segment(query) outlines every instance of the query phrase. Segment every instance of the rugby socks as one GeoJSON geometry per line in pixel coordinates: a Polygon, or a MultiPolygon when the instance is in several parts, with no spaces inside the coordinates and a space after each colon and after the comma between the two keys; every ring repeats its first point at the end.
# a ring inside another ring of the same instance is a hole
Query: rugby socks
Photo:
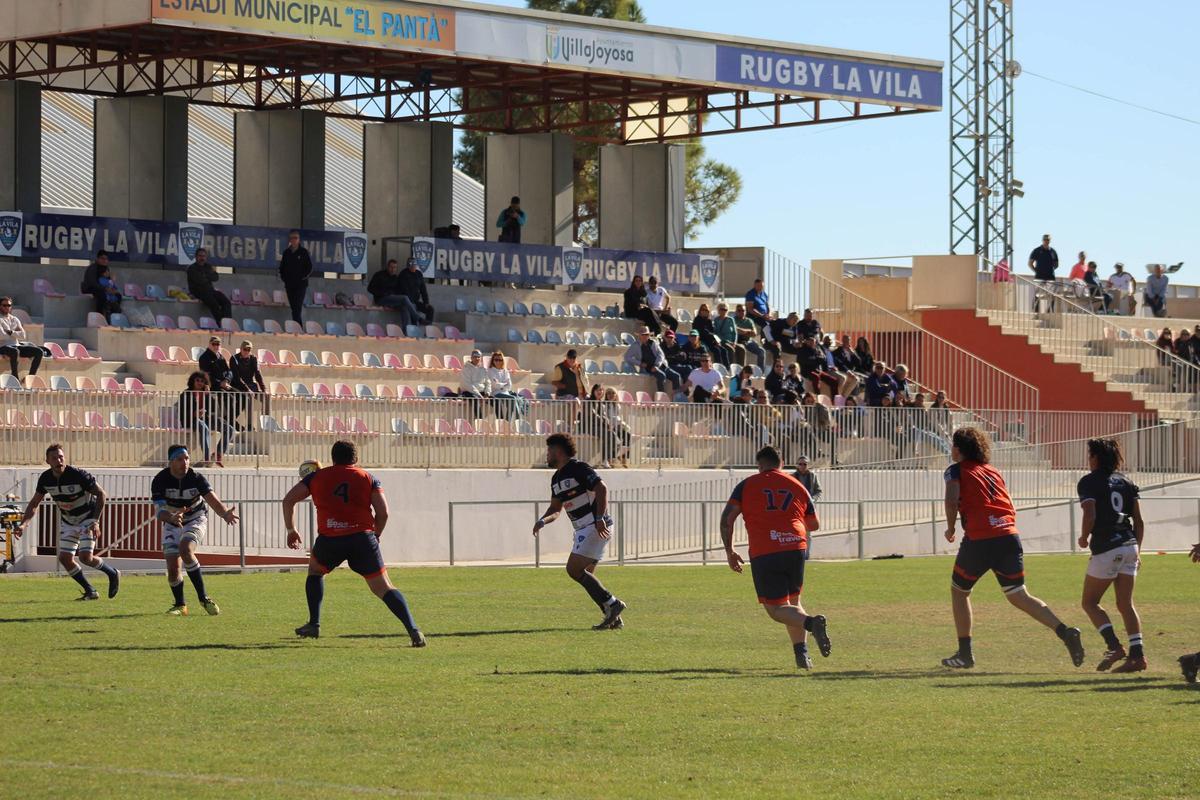
{"type": "Polygon", "coordinates": [[[417,632],[417,627],[409,609],[404,596],[398,589],[392,588],[381,598],[396,617],[402,622],[410,636],[417,632]]]}
{"type": "Polygon", "coordinates": [[[209,598],[205,590],[201,566],[198,560],[193,562],[189,565],[185,564],[186,571],[196,591],[198,599],[202,602],[209,598]]]}
{"type": "Polygon", "coordinates": [[[793,643],[794,655],[795,653],[796,658],[800,659],[808,654],[807,642],[793,643]]]}
{"type": "Polygon", "coordinates": [[[95,591],[94,589],[83,573],[82,568],[76,565],[73,571],[67,573],[82,587],[84,591],[90,594],[95,591]]]}
{"type": "Polygon", "coordinates": [[[1116,650],[1120,648],[1121,644],[1111,623],[1107,623],[1097,629],[1103,638],[1109,650],[1116,650]]]}
{"type": "Polygon", "coordinates": [[[98,561],[100,562],[92,567],[100,571],[110,578],[114,577],[117,573],[117,570],[101,560],[98,561]]]}
{"type": "Polygon", "coordinates": [[[1131,634],[1129,638],[1130,648],[1129,657],[1135,659],[1140,658],[1144,658],[1143,643],[1143,638],[1141,633],[1131,634]]]}
{"type": "Polygon", "coordinates": [[[1066,641],[1066,635],[1069,629],[1065,624],[1060,622],[1055,629],[1055,633],[1061,640],[1066,641]]]}
{"type": "Polygon", "coordinates": [[[577,580],[587,592],[593,601],[597,603],[603,610],[614,598],[611,592],[607,591],[604,587],[592,573],[584,571],[577,580]]]}
{"type": "Polygon", "coordinates": [[[174,599],[174,604],[177,606],[185,606],[183,582],[181,577],[176,583],[170,584],[174,599]]]}
{"type": "Polygon", "coordinates": [[[958,637],[958,654],[964,658],[967,659],[973,660],[972,643],[972,637],[969,636],[965,637],[958,637]]]}
{"type": "Polygon", "coordinates": [[[320,575],[308,575],[305,587],[307,600],[310,616],[309,623],[315,625],[320,625],[320,614],[324,591],[324,576],[320,575]]]}

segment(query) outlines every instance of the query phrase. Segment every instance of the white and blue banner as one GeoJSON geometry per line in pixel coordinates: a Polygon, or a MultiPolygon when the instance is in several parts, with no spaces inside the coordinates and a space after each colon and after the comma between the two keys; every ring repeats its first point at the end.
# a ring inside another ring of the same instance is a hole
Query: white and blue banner
{"type": "Polygon", "coordinates": [[[563,246],[562,253],[563,286],[572,286],[581,284],[583,280],[583,272],[584,248],[575,246],[567,247],[563,246]]]}
{"type": "Polygon", "coordinates": [[[23,227],[23,212],[0,212],[0,256],[18,257],[22,256],[21,235],[23,227]]]}
{"type": "Polygon", "coordinates": [[[427,279],[434,279],[435,275],[434,255],[436,247],[436,240],[430,237],[413,237],[410,256],[416,260],[418,270],[427,279]]]}

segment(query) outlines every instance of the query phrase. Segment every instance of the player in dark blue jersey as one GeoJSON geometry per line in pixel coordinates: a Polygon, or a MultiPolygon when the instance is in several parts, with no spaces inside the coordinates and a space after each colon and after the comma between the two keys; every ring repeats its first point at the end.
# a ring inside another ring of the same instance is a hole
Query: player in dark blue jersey
{"type": "MultiPolygon", "coordinates": [[[[1183,675],[1186,681],[1190,683],[1196,683],[1200,669],[1200,652],[1179,657],[1178,661],[1183,675]]],[[[1193,547],[1190,554],[1191,559],[1193,563],[1200,563],[1200,543],[1196,543],[1193,547]]]]}
{"type": "Polygon", "coordinates": [[[200,564],[195,555],[196,548],[204,539],[207,529],[207,503],[228,525],[236,524],[239,519],[233,507],[226,508],[203,475],[191,469],[189,451],[182,445],[171,445],[168,449],[168,466],[154,476],[151,486],[151,498],[157,510],[157,519],[163,523],[163,549],[169,583],[173,594],[173,604],[167,613],[176,616],[185,616],[189,613],[184,598],[183,581],[180,572],[181,561],[206,612],[211,615],[219,615],[220,609],[216,602],[206,593],[200,564]]]}
{"type": "Polygon", "coordinates": [[[107,497],[90,473],[67,464],[64,450],[60,444],[54,443],[46,449],[46,462],[50,468],[39,476],[36,489],[14,534],[18,539],[48,494],[59,509],[58,559],[64,570],[79,584],[83,591],[79,600],[95,600],[100,596],[84,574],[76,559],[88,566],[104,573],[109,579],[108,598],[114,598],[119,590],[120,572],[94,554],[100,536],[99,519],[107,497]]]}
{"type": "Polygon", "coordinates": [[[612,535],[613,522],[607,511],[607,487],[590,465],[575,459],[576,447],[570,434],[554,434],[547,438],[547,465],[555,470],[551,483],[552,498],[549,508],[535,523],[532,533],[535,537],[565,509],[575,530],[572,551],[565,566],[569,576],[583,587],[604,614],[602,621],[594,626],[594,630],[619,629],[624,626],[620,615],[628,607],[604,587],[593,574],[612,535]]]}
{"type": "Polygon", "coordinates": [[[1123,662],[1112,671],[1118,673],[1144,671],[1147,667],[1143,646],[1140,617],[1132,601],[1144,528],[1139,503],[1139,489],[1120,472],[1123,459],[1120,445],[1114,438],[1090,439],[1087,444],[1090,472],[1078,482],[1078,493],[1082,509],[1082,525],[1078,543],[1080,547],[1089,547],[1092,553],[1085,578],[1081,605],[1105,641],[1107,649],[1096,670],[1106,671],[1119,662],[1123,662]],[[1117,606],[1124,622],[1130,645],[1128,654],[1117,636],[1107,613],[1099,604],[1110,585],[1115,584],[1117,606]]]}

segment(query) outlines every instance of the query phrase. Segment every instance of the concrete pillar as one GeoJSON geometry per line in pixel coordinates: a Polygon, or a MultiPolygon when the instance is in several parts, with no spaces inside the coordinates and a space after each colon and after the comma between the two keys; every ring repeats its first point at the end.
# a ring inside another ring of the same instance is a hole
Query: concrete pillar
{"type": "Polygon", "coordinates": [[[684,243],[685,148],[681,145],[642,144],[633,146],[609,145],[600,148],[599,225],[599,245],[605,248],[673,252],[681,250],[684,243]]]}
{"type": "Polygon", "coordinates": [[[41,84],[24,81],[0,81],[0,210],[19,211],[34,213],[41,211],[41,84]]]}
{"type": "Polygon", "coordinates": [[[373,269],[382,262],[382,237],[398,235],[428,234],[435,228],[457,221],[452,219],[453,127],[450,123],[384,123],[363,125],[364,174],[363,179],[363,228],[370,242],[369,263],[373,269]]]}
{"type": "Polygon", "coordinates": [[[323,230],[325,226],[325,114],[310,110],[243,111],[234,115],[234,224],[323,230]]]}
{"type": "Polygon", "coordinates": [[[183,221],[187,219],[188,155],[188,103],[183,97],[127,97],[95,100],[93,208],[95,215],[125,218],[183,221]]]}
{"type": "Polygon", "coordinates": [[[485,140],[485,239],[496,242],[501,231],[494,225],[502,209],[508,206],[513,195],[520,196],[528,220],[522,231],[522,243],[558,245],[571,245],[574,233],[574,139],[568,135],[553,133],[514,135],[490,135],[485,140]]]}

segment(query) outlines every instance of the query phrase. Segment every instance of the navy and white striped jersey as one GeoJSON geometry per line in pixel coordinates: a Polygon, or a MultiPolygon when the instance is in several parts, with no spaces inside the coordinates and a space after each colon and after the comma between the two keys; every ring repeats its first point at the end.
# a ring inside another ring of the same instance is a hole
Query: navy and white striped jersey
{"type": "Polygon", "coordinates": [[[183,512],[183,524],[207,518],[207,507],[202,497],[213,490],[204,476],[190,468],[183,477],[178,479],[173,476],[169,468],[164,468],[153,478],[151,488],[151,498],[156,507],[160,509],[165,507],[173,512],[183,512]]]}
{"type": "Polygon", "coordinates": [[[556,471],[552,478],[552,497],[561,501],[576,531],[595,524],[594,489],[601,480],[595,471],[586,463],[571,458],[569,462],[556,471]]]}
{"type": "Polygon", "coordinates": [[[1139,487],[1130,481],[1120,472],[1107,473],[1093,470],[1078,481],[1077,490],[1081,503],[1090,499],[1094,502],[1095,516],[1090,543],[1091,553],[1099,554],[1136,542],[1131,513],[1134,505],[1139,498],[1139,487]]]}
{"type": "Polygon", "coordinates": [[[39,477],[36,489],[37,493],[49,496],[59,509],[62,522],[69,525],[77,525],[96,517],[96,506],[95,497],[91,492],[96,486],[96,480],[89,472],[67,465],[60,477],[55,477],[52,469],[45,470],[39,477]]]}

